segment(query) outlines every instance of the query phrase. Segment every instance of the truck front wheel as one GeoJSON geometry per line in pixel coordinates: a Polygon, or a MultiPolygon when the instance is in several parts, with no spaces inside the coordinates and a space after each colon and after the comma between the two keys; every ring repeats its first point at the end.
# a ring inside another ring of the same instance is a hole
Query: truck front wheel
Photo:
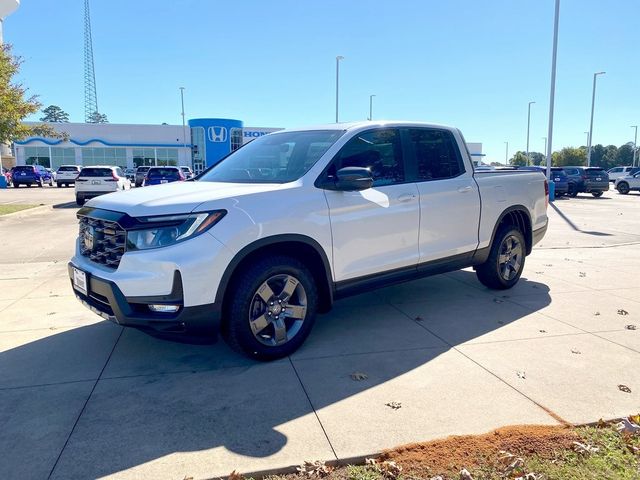
{"type": "Polygon", "coordinates": [[[289,355],[299,348],[309,334],[314,323],[318,304],[318,293],[313,275],[305,265],[295,258],[282,255],[275,255],[260,259],[241,271],[228,290],[228,298],[223,327],[223,334],[231,347],[252,357],[261,360],[272,360],[289,355]]]}
{"type": "Polygon", "coordinates": [[[479,265],[476,269],[476,274],[480,282],[487,287],[493,289],[508,289],[514,286],[518,281],[522,273],[525,262],[526,246],[523,234],[514,225],[506,225],[499,228],[491,248],[489,256],[485,263],[479,265]]]}

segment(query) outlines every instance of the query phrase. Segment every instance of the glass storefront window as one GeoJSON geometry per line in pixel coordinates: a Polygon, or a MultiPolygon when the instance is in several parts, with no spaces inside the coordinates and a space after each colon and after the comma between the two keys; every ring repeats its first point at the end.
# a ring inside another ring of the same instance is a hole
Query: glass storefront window
{"type": "Polygon", "coordinates": [[[120,148],[84,147],[86,148],[82,148],[82,162],[84,166],[97,165],[104,165],[126,167],[126,149],[120,148]]]}
{"type": "Polygon", "coordinates": [[[134,148],[132,154],[133,152],[133,159],[134,167],[145,166],[155,166],[155,153],[154,148],[134,148]]]}
{"type": "Polygon", "coordinates": [[[25,159],[25,165],[41,165],[47,168],[51,168],[51,164],[49,154],[49,147],[24,147],[25,159]]]}
{"type": "Polygon", "coordinates": [[[231,151],[235,151],[243,145],[243,133],[242,128],[231,128],[230,133],[231,151]]]}
{"type": "Polygon", "coordinates": [[[65,165],[75,165],[75,148],[51,147],[51,168],[56,171],[60,166],[65,165]]]}

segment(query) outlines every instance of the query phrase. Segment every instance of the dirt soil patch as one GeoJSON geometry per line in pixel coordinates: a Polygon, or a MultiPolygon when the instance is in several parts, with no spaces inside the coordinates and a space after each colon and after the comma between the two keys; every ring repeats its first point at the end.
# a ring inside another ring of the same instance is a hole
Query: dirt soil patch
{"type": "Polygon", "coordinates": [[[500,455],[501,450],[520,456],[537,455],[542,458],[552,458],[564,450],[572,447],[573,442],[579,438],[575,431],[566,426],[537,426],[525,425],[500,428],[482,435],[452,436],[444,439],[421,443],[410,444],[384,452],[378,459],[396,462],[403,467],[403,474],[423,478],[429,478],[433,475],[454,471],[459,471],[463,468],[470,470],[487,463],[495,461],[500,455]]]}

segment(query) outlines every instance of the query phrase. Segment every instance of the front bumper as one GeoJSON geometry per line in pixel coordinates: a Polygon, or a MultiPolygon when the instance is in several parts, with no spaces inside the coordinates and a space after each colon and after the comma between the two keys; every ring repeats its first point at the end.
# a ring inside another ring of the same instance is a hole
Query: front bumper
{"type": "Polygon", "coordinates": [[[68,263],[68,269],[73,290],[79,301],[93,312],[99,315],[103,318],[125,326],[136,328],[155,336],[194,343],[209,343],[216,338],[220,326],[221,308],[217,303],[185,307],[184,302],[182,279],[179,271],[175,271],[172,290],[168,295],[140,297],[126,297],[114,282],[101,278],[83,270],[87,276],[87,295],[73,288],[73,263],[68,263]],[[181,305],[177,313],[156,313],[149,310],[149,304],[164,304],[181,305]]]}

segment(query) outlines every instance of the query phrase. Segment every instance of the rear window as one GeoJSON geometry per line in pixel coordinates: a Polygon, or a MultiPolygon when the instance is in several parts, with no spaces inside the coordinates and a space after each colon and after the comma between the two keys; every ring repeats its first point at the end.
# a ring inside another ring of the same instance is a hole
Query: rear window
{"type": "Polygon", "coordinates": [[[603,169],[599,168],[591,168],[585,170],[586,175],[590,177],[602,176],[606,175],[606,173],[603,169]]]}
{"type": "Polygon", "coordinates": [[[18,172],[28,172],[33,173],[34,169],[34,167],[32,166],[17,166],[13,168],[13,171],[18,172]]]}
{"type": "Polygon", "coordinates": [[[142,172],[140,173],[146,172],[152,167],[138,167],[136,170],[136,172],[142,172]]]}
{"type": "Polygon", "coordinates": [[[78,168],[77,167],[69,166],[62,166],[58,168],[58,172],[77,172],[78,170],[78,168]]]}
{"type": "Polygon", "coordinates": [[[85,177],[111,177],[112,173],[111,169],[105,168],[99,168],[92,167],[88,168],[83,168],[78,176],[85,177]]]}
{"type": "Polygon", "coordinates": [[[149,178],[160,177],[165,177],[175,178],[179,177],[178,169],[168,168],[154,168],[149,170],[148,175],[149,178]]]}

